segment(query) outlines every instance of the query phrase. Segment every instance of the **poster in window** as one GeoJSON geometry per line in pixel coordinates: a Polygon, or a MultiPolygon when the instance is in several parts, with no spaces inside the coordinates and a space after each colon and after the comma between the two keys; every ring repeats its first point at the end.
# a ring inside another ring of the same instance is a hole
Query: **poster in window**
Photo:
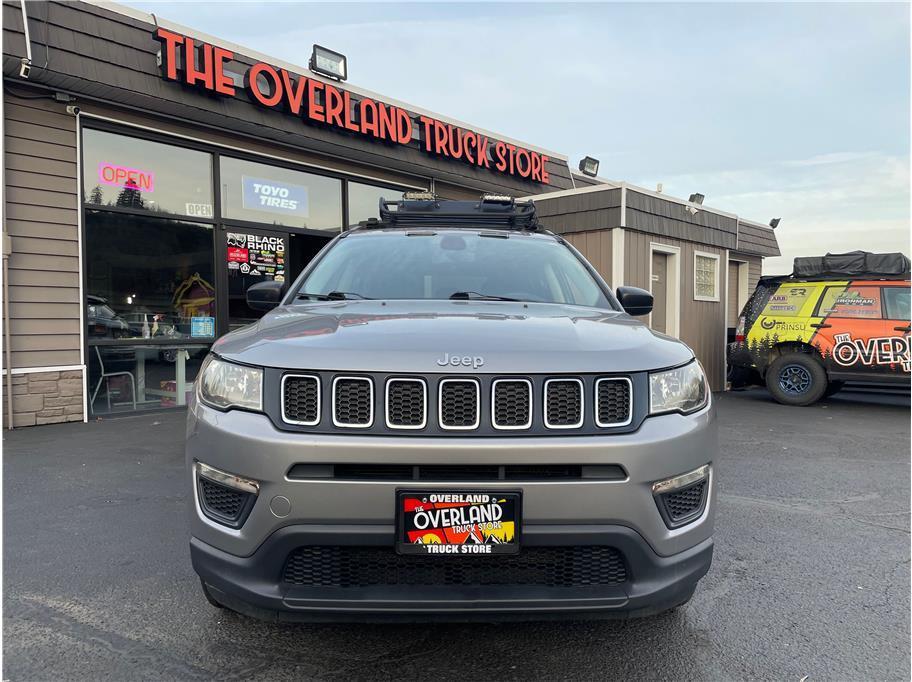
{"type": "Polygon", "coordinates": [[[227,255],[226,259],[229,276],[240,276],[261,277],[265,280],[284,281],[285,269],[285,236],[264,236],[246,233],[238,233],[228,232],[227,237],[227,255]]]}
{"type": "Polygon", "coordinates": [[[242,203],[244,208],[260,211],[305,217],[309,215],[308,198],[308,190],[306,186],[249,176],[242,176],[242,203]]]}

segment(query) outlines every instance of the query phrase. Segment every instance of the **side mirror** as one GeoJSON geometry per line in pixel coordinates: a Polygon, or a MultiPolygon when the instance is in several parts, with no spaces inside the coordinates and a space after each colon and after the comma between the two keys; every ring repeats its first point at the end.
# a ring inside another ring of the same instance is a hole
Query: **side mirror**
{"type": "Polygon", "coordinates": [[[267,281],[263,281],[250,286],[246,292],[246,298],[247,304],[251,309],[263,311],[268,311],[276,307],[284,296],[285,282],[267,281]]]}
{"type": "Polygon", "coordinates": [[[643,289],[632,287],[622,286],[617,288],[616,295],[618,300],[625,311],[632,316],[644,316],[649,314],[653,308],[653,297],[651,293],[643,289]]]}

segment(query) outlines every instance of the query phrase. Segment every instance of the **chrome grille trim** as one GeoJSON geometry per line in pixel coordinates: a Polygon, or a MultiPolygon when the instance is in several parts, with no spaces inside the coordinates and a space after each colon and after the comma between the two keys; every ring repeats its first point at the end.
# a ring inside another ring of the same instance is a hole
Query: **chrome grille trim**
{"type": "Polygon", "coordinates": [[[481,403],[481,394],[480,383],[477,379],[471,378],[442,378],[438,383],[438,425],[442,430],[453,431],[468,431],[477,429],[480,425],[481,403]],[[472,425],[460,426],[448,426],[444,423],[443,412],[443,394],[444,386],[449,383],[472,383],[475,388],[476,401],[475,420],[472,425]]]}
{"type": "Polygon", "coordinates": [[[427,384],[424,379],[412,378],[391,378],[386,381],[384,400],[384,410],[386,426],[391,429],[402,430],[419,430],[427,427],[428,397],[427,384]],[[401,425],[393,424],[390,420],[389,406],[390,402],[389,397],[391,385],[395,383],[416,383],[421,385],[422,389],[422,413],[423,417],[420,425],[401,425]]]}
{"type": "Polygon", "coordinates": [[[491,424],[494,429],[499,430],[525,430],[531,428],[533,420],[533,388],[532,383],[529,379],[521,378],[503,378],[492,381],[491,391],[491,424]],[[499,383],[522,383],[526,384],[528,391],[528,420],[523,425],[508,425],[506,426],[498,425],[496,415],[496,388],[499,383]]]}
{"type": "Polygon", "coordinates": [[[545,380],[543,394],[544,398],[543,411],[543,420],[546,428],[551,429],[574,429],[581,428],[585,421],[585,394],[583,381],[575,377],[561,377],[559,378],[552,378],[545,380]],[[554,425],[549,422],[548,418],[549,396],[549,385],[552,383],[569,383],[570,381],[578,385],[580,404],[580,417],[579,421],[573,424],[562,424],[554,425]]]}
{"type": "Polygon", "coordinates": [[[332,421],[334,426],[342,428],[369,428],[373,425],[374,417],[374,391],[373,380],[369,377],[345,375],[341,375],[333,378],[331,390],[331,403],[332,421]],[[337,383],[343,380],[367,382],[369,389],[369,419],[366,423],[362,424],[339,422],[336,415],[337,383]]]}
{"type": "Polygon", "coordinates": [[[633,385],[631,379],[627,377],[604,377],[596,379],[594,386],[594,402],[595,406],[594,413],[594,419],[597,426],[601,428],[612,427],[620,427],[629,425],[632,421],[633,417],[633,385]],[[599,409],[600,405],[599,398],[599,387],[602,382],[626,382],[628,389],[628,408],[626,420],[619,422],[610,422],[604,423],[599,420],[599,409]]]}
{"type": "Polygon", "coordinates": [[[321,418],[322,394],[322,384],[319,376],[310,374],[286,374],[282,377],[280,389],[280,402],[281,418],[285,423],[306,426],[314,426],[320,423],[321,418]],[[307,421],[291,420],[286,417],[285,392],[285,383],[288,378],[295,378],[312,379],[316,381],[317,392],[316,409],[316,419],[312,421],[307,421]]]}

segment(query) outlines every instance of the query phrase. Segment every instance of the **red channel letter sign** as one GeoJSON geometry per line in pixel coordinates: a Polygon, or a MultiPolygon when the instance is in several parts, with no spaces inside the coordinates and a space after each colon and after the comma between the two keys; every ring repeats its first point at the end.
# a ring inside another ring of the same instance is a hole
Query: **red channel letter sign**
{"type": "MultiPolygon", "coordinates": [[[[420,146],[426,153],[540,183],[550,184],[546,155],[423,115],[416,116],[399,107],[365,97],[360,98],[339,87],[321,80],[294,74],[264,62],[256,62],[244,73],[244,88],[251,100],[264,107],[280,110],[312,124],[325,126],[393,144],[412,145],[416,128],[420,134],[420,146]]],[[[153,35],[162,45],[162,74],[165,79],[183,83],[217,95],[235,97],[237,92],[234,81],[225,71],[225,65],[235,57],[232,52],[159,27],[153,35]]]]}

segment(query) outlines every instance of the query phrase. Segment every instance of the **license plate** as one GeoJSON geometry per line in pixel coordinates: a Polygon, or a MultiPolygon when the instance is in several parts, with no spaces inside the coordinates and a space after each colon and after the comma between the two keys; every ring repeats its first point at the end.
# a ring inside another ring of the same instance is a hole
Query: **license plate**
{"type": "Polygon", "coordinates": [[[521,496],[520,492],[481,491],[397,490],[397,551],[402,554],[437,555],[460,555],[513,554],[519,551],[521,496]]]}

